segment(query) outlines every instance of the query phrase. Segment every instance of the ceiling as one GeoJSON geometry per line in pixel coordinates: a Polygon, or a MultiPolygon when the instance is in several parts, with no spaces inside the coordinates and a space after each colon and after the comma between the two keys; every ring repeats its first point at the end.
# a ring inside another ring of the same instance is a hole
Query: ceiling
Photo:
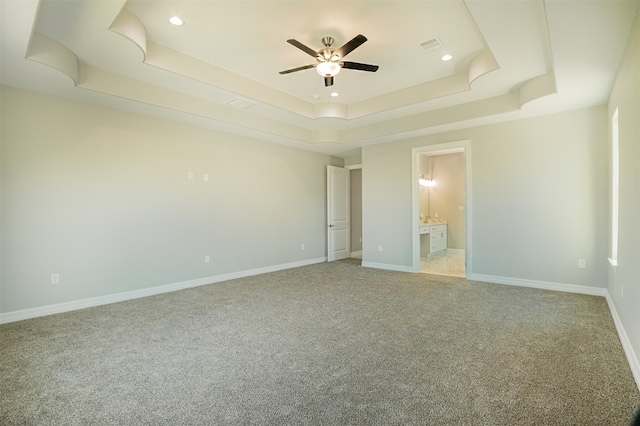
{"type": "Polygon", "coordinates": [[[470,126],[606,104],[640,0],[568,0],[327,1],[321,0],[261,1],[40,0],[1,0],[0,4],[1,24],[1,83],[66,98],[242,135],[342,157],[355,156],[363,146],[470,126]],[[332,36],[337,48],[361,33],[369,39],[345,59],[380,66],[376,73],[343,69],[328,89],[314,68],[281,76],[279,71],[314,63],[314,59],[285,41],[293,38],[315,50],[322,48],[321,37],[332,36]],[[185,23],[174,27],[167,20],[178,15],[185,23]],[[449,61],[440,60],[446,52],[454,57],[449,61]]]}

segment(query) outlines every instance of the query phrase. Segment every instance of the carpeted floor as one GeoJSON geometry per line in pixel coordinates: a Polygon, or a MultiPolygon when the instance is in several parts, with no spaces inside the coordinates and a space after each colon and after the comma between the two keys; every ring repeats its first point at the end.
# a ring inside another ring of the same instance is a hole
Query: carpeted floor
{"type": "Polygon", "coordinates": [[[179,425],[218,424],[439,425],[628,425],[640,397],[604,298],[467,281],[459,278],[366,269],[353,259],[286,270],[157,296],[7,324],[0,326],[0,424],[56,425],[60,424],[179,425]]]}

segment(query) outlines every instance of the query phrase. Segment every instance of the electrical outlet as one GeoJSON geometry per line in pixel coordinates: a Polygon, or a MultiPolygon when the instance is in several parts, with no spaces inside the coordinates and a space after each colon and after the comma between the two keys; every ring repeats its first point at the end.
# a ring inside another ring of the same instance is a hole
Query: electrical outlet
{"type": "Polygon", "coordinates": [[[203,181],[209,181],[209,175],[205,173],[203,176],[203,181]]]}
{"type": "Polygon", "coordinates": [[[301,250],[304,251],[305,249],[305,245],[303,244],[301,244],[301,250]]]}
{"type": "Polygon", "coordinates": [[[435,219],[436,218],[438,218],[438,216],[439,216],[437,212],[434,214],[435,219]]]}
{"type": "Polygon", "coordinates": [[[359,240],[360,243],[362,243],[362,237],[360,237],[359,240]]]}
{"type": "Polygon", "coordinates": [[[623,299],[624,291],[624,285],[625,284],[621,283],[620,294],[620,298],[623,299]]]}
{"type": "Polygon", "coordinates": [[[464,211],[464,206],[460,205],[462,206],[459,206],[459,211],[464,211]]]}
{"type": "Polygon", "coordinates": [[[194,176],[193,172],[188,172],[187,176],[189,180],[193,180],[194,176]]]}
{"type": "Polygon", "coordinates": [[[382,245],[379,245],[378,248],[378,252],[382,252],[383,250],[382,245]]]}
{"type": "Polygon", "coordinates": [[[586,263],[585,259],[578,259],[578,268],[583,269],[587,268],[586,267],[586,263]]]}
{"type": "Polygon", "coordinates": [[[210,263],[210,255],[205,255],[204,260],[205,263],[210,263]]]}
{"type": "Polygon", "coordinates": [[[50,284],[55,285],[60,283],[60,277],[58,273],[52,273],[50,279],[50,284]]]}

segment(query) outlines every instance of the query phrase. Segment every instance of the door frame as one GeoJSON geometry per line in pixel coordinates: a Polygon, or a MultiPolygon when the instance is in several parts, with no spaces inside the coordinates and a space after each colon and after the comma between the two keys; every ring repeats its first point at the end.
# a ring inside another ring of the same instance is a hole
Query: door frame
{"type": "Polygon", "coordinates": [[[472,269],[472,225],[471,221],[472,213],[471,157],[471,140],[463,140],[459,141],[417,147],[412,149],[412,228],[412,236],[413,272],[420,273],[420,241],[419,224],[420,218],[419,205],[419,159],[422,154],[428,153],[428,155],[439,155],[457,152],[463,152],[465,164],[465,277],[467,278],[471,275],[472,269]]]}

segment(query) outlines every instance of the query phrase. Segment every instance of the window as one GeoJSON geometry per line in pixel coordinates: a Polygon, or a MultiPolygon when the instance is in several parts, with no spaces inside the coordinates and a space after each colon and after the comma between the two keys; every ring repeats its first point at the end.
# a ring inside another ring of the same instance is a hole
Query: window
{"type": "Polygon", "coordinates": [[[619,194],[619,148],[618,125],[618,109],[616,108],[612,118],[612,144],[611,167],[611,254],[609,260],[611,264],[615,266],[617,265],[618,252],[618,238],[619,194]]]}

